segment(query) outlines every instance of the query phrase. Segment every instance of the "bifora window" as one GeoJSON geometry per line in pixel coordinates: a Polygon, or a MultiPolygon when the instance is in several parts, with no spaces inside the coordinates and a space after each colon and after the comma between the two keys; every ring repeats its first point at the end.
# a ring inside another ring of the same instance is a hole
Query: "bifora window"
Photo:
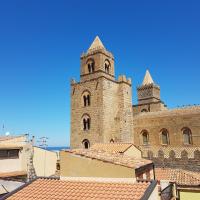
{"type": "Polygon", "coordinates": [[[89,106],[90,106],[91,99],[90,96],[91,96],[89,92],[88,91],[84,91],[86,92],[83,92],[82,96],[83,104],[84,107],[89,106]]]}
{"type": "Polygon", "coordinates": [[[90,125],[91,121],[89,116],[88,115],[84,115],[82,119],[83,125],[83,130],[86,131],[90,129],[90,125]]]}
{"type": "Polygon", "coordinates": [[[186,144],[192,144],[192,134],[190,129],[188,128],[184,128],[183,130],[182,128],[183,134],[183,143],[186,144]]]}
{"type": "Polygon", "coordinates": [[[90,58],[87,62],[88,69],[88,73],[93,73],[95,69],[95,64],[93,60],[91,59],[90,58]]]}
{"type": "Polygon", "coordinates": [[[11,150],[0,150],[0,159],[12,159],[19,158],[19,150],[17,149],[13,149],[11,150]]]}
{"type": "Polygon", "coordinates": [[[107,60],[105,60],[105,65],[104,63],[105,67],[105,72],[109,74],[110,70],[110,62],[107,60]]]}

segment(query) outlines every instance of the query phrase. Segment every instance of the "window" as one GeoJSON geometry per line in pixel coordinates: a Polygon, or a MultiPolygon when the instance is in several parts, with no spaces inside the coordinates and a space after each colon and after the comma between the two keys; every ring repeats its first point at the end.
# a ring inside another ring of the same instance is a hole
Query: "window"
{"type": "Polygon", "coordinates": [[[95,65],[94,60],[90,59],[87,61],[88,71],[88,73],[93,73],[95,68],[95,65]]]}
{"type": "Polygon", "coordinates": [[[192,134],[190,129],[188,128],[184,128],[183,130],[182,128],[183,134],[183,143],[186,144],[192,144],[192,134]]]}
{"type": "Polygon", "coordinates": [[[11,150],[0,150],[0,159],[12,159],[19,158],[19,150],[17,149],[13,149],[11,150]]]}
{"type": "Polygon", "coordinates": [[[89,91],[84,91],[82,95],[82,103],[83,101],[82,105],[85,106],[83,107],[90,106],[90,101],[91,103],[90,96],[91,96],[89,91]]]}
{"type": "Polygon", "coordinates": [[[84,107],[91,105],[90,104],[90,95],[84,95],[83,97],[84,107]]]}
{"type": "Polygon", "coordinates": [[[90,144],[89,140],[85,139],[82,141],[83,146],[85,149],[89,149],[90,145],[90,144]]]}
{"type": "Polygon", "coordinates": [[[110,143],[114,143],[114,140],[112,139],[111,138],[110,143]]]}
{"type": "Polygon", "coordinates": [[[83,126],[83,130],[86,131],[90,129],[90,121],[91,121],[89,116],[88,115],[84,115],[83,120],[82,118],[83,126]]]}
{"type": "Polygon", "coordinates": [[[142,109],[141,112],[148,112],[147,109],[142,109]]]}
{"type": "Polygon", "coordinates": [[[161,132],[161,143],[164,145],[168,145],[169,143],[168,131],[165,129],[164,128],[161,132]]]}
{"type": "Polygon", "coordinates": [[[142,131],[142,144],[144,145],[148,145],[149,141],[149,135],[147,131],[142,131]]]}
{"type": "Polygon", "coordinates": [[[110,62],[107,60],[105,60],[105,65],[104,63],[105,67],[105,72],[109,74],[110,68],[110,62]]]}

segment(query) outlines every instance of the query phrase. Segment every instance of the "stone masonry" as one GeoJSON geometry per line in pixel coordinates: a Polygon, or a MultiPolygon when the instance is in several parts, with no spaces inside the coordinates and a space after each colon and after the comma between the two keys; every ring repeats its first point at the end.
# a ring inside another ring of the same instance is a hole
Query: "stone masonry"
{"type": "Polygon", "coordinates": [[[114,58],[112,54],[104,46],[97,36],[87,51],[81,55],[80,78],[80,83],[72,79],[71,84],[71,148],[89,148],[93,143],[124,142],[132,142],[141,149],[143,153],[143,157],[148,157],[155,161],[160,167],[163,163],[167,166],[174,164],[174,166],[181,165],[185,167],[189,160],[195,164],[195,166],[200,166],[200,158],[199,153],[200,149],[200,106],[193,106],[174,109],[168,109],[160,97],[160,86],[155,84],[148,70],[146,72],[142,85],[137,87],[138,105],[132,105],[132,92],[131,79],[122,75],[115,79],[114,58]],[[183,155],[190,155],[195,147],[195,154],[191,158],[183,155]],[[189,130],[188,135],[185,136],[185,129],[189,130]],[[172,163],[170,160],[174,154],[174,160],[172,163]],[[162,151],[165,157],[161,157],[162,151]],[[163,140],[163,130],[165,135],[163,140]],[[171,152],[169,157],[169,147],[171,152]],[[145,131],[145,139],[143,134],[145,131]],[[184,142],[188,140],[187,144],[184,142]]]}

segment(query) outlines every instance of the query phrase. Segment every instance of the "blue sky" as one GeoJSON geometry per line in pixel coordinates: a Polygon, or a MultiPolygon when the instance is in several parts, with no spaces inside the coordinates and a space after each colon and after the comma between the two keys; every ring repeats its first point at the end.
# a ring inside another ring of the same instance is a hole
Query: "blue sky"
{"type": "Polygon", "coordinates": [[[133,86],[133,103],[136,103],[136,86],[141,84],[146,69],[149,69],[155,82],[160,85],[162,100],[171,108],[183,105],[200,103],[200,11],[200,1],[180,1],[128,0],[119,1],[109,0],[94,1],[84,0],[56,0],[29,0],[1,0],[0,5],[0,90],[1,95],[0,102],[0,128],[5,123],[5,130],[15,134],[28,133],[37,137],[44,136],[49,137],[48,146],[69,145],[70,115],[70,81],[72,77],[79,81],[80,65],[80,54],[87,50],[96,35],[100,37],[106,48],[114,54],[116,75],[125,74],[132,78],[133,86]]]}

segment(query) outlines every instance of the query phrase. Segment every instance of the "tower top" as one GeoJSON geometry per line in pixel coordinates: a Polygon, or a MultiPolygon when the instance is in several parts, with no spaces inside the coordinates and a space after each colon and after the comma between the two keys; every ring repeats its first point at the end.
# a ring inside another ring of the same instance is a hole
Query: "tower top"
{"type": "Polygon", "coordinates": [[[145,76],[143,81],[142,85],[147,85],[155,83],[154,82],[150,74],[149,70],[146,70],[145,76]]]}
{"type": "Polygon", "coordinates": [[[98,36],[96,36],[94,40],[88,50],[89,51],[91,51],[99,49],[105,49],[105,48],[103,44],[98,36]]]}

